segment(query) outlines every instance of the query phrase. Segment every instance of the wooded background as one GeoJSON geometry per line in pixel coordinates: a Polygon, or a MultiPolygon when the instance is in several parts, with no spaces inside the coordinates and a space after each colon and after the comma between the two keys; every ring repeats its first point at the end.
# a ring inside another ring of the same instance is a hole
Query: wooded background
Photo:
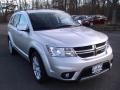
{"type": "Polygon", "coordinates": [[[5,21],[7,17],[16,11],[20,10],[35,9],[49,8],[50,9],[58,9],[63,10],[73,15],[82,15],[80,14],[90,15],[99,14],[107,16],[112,22],[112,23],[116,23],[120,22],[120,0],[4,0],[0,1],[0,20],[2,20],[1,16],[2,18],[3,16],[5,21]]]}

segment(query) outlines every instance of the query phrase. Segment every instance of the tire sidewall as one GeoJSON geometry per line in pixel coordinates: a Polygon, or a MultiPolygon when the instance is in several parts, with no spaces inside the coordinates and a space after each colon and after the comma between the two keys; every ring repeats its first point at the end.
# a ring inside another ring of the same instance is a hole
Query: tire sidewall
{"type": "Polygon", "coordinates": [[[42,60],[41,56],[36,52],[34,52],[31,54],[31,58],[30,58],[32,66],[33,73],[35,78],[38,82],[42,82],[46,80],[46,73],[42,60]],[[40,71],[41,78],[40,79],[36,79],[38,78],[36,77],[33,69],[33,58],[35,55],[38,59],[39,66],[41,73],[40,71]]]}

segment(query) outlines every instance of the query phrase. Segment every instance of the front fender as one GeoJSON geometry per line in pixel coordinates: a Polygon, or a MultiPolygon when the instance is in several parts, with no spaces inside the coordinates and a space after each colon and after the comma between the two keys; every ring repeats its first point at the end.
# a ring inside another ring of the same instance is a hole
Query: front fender
{"type": "MultiPolygon", "coordinates": [[[[47,73],[49,75],[51,71],[51,67],[49,61],[49,60],[46,53],[47,53],[44,46],[37,42],[31,42],[30,46],[28,47],[33,48],[40,54],[40,55],[42,59],[44,65],[47,73]]],[[[30,49],[29,48],[29,50],[30,50],[30,49]]]]}

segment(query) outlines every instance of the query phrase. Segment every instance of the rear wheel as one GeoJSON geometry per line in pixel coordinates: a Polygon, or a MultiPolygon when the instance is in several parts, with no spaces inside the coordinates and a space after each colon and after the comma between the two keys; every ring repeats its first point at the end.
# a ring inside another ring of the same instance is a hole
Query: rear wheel
{"type": "Polygon", "coordinates": [[[38,82],[44,82],[46,80],[47,76],[44,66],[42,60],[40,56],[37,52],[33,52],[35,53],[32,53],[31,58],[32,67],[35,78],[38,82]]]}
{"type": "Polygon", "coordinates": [[[16,53],[15,49],[13,47],[10,39],[8,39],[8,45],[9,51],[11,55],[15,55],[16,53]]]}

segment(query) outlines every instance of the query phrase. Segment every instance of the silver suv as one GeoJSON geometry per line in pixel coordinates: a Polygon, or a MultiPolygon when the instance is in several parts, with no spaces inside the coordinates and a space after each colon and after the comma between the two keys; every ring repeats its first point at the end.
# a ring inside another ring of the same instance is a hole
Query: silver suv
{"type": "Polygon", "coordinates": [[[71,81],[76,80],[82,80],[90,78],[101,74],[107,71],[111,68],[112,64],[112,57],[113,59],[112,49],[108,42],[108,37],[104,34],[86,27],[80,26],[74,22],[70,15],[63,11],[57,10],[47,10],[44,9],[40,10],[34,10],[20,11],[13,14],[9,22],[8,27],[8,43],[10,54],[14,55],[17,51],[18,52],[29,61],[32,65],[34,75],[37,81],[41,82],[45,80],[46,80],[47,76],[52,77],[63,80],[71,81]]]}

